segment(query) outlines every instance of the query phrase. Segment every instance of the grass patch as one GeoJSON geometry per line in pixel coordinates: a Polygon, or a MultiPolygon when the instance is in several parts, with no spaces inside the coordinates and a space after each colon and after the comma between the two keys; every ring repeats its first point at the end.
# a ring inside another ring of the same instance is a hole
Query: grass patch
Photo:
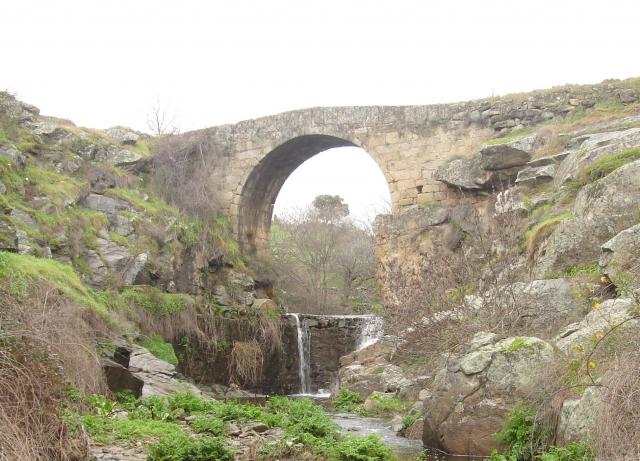
{"type": "Polygon", "coordinates": [[[133,287],[124,289],[121,294],[123,298],[131,302],[137,307],[144,309],[159,316],[164,316],[173,315],[178,313],[188,306],[195,304],[195,300],[189,295],[180,293],[165,293],[154,287],[133,287]]]}
{"type": "Polygon", "coordinates": [[[120,199],[126,201],[131,204],[133,208],[140,212],[151,215],[160,217],[165,216],[177,216],[178,214],[177,210],[161,200],[156,198],[150,197],[146,200],[136,192],[132,190],[120,188],[113,188],[106,191],[105,195],[114,198],[120,199]]]}
{"type": "Polygon", "coordinates": [[[0,252],[0,288],[15,299],[20,300],[25,300],[37,285],[48,284],[58,289],[82,306],[96,311],[108,320],[109,316],[107,308],[94,296],[92,291],[84,286],[71,266],[63,264],[54,260],[5,252],[0,252]]]}
{"type": "Polygon", "coordinates": [[[532,133],[532,129],[522,129],[511,132],[507,135],[502,137],[492,139],[485,142],[484,145],[490,146],[493,145],[498,145],[507,143],[516,140],[525,136],[532,133]]]}
{"type": "Polygon", "coordinates": [[[177,365],[178,361],[176,354],[171,343],[165,342],[161,336],[157,335],[140,337],[136,342],[141,346],[147,349],[156,357],[173,365],[177,365]]]}
{"type": "Polygon", "coordinates": [[[620,167],[639,159],[640,159],[640,148],[636,148],[628,149],[619,153],[607,155],[599,158],[587,166],[581,173],[581,177],[584,183],[591,183],[608,175],[620,167]]]}
{"type": "Polygon", "coordinates": [[[387,415],[395,413],[400,413],[406,411],[411,407],[411,403],[403,401],[395,394],[387,394],[378,392],[374,392],[369,395],[365,404],[367,414],[374,415],[387,415]]]}
{"type": "Polygon", "coordinates": [[[548,216],[536,224],[526,232],[525,236],[526,248],[527,253],[531,258],[535,253],[539,246],[545,239],[549,237],[557,225],[559,225],[562,221],[573,218],[574,216],[572,212],[567,212],[556,215],[548,216]]]}

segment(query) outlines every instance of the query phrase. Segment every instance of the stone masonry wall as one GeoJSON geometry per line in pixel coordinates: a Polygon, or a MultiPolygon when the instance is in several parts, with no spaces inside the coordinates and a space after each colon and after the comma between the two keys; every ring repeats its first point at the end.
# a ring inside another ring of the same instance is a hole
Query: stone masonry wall
{"type": "MultiPolygon", "coordinates": [[[[254,222],[247,224],[248,229],[241,229],[243,210],[258,204],[262,209],[273,204],[280,187],[292,170],[308,158],[327,148],[342,145],[354,145],[362,147],[376,160],[387,180],[391,194],[393,211],[398,212],[418,203],[442,202],[452,198],[452,192],[432,177],[437,167],[454,158],[472,156],[484,141],[498,135],[591,107],[602,101],[626,104],[637,101],[638,95],[627,81],[607,81],[596,85],[566,86],[524,94],[466,102],[420,106],[321,107],[299,110],[188,133],[206,138],[209,149],[202,154],[217,167],[212,178],[224,210],[230,215],[242,245],[249,236],[265,233],[252,228],[259,226],[254,222]],[[283,153],[282,168],[266,169],[254,188],[247,190],[246,184],[255,168],[266,161],[276,148],[293,139],[309,135],[321,135],[316,146],[308,145],[304,156],[293,158],[291,152],[283,153]],[[270,195],[266,200],[253,198],[261,193],[270,195]],[[322,136],[333,137],[329,143],[322,136]]],[[[255,210],[266,214],[257,219],[270,224],[270,210],[255,210]]]]}

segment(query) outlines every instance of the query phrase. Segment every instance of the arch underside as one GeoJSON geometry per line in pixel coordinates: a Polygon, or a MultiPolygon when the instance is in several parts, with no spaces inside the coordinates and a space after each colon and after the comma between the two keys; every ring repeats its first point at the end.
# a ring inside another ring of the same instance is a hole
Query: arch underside
{"type": "Polygon", "coordinates": [[[267,249],[273,209],[277,196],[286,180],[295,169],[308,159],[319,153],[332,148],[357,145],[342,138],[326,135],[304,135],[292,139],[280,145],[266,155],[252,170],[243,188],[239,211],[238,232],[239,241],[245,254],[252,256],[263,254],[267,249]]]}

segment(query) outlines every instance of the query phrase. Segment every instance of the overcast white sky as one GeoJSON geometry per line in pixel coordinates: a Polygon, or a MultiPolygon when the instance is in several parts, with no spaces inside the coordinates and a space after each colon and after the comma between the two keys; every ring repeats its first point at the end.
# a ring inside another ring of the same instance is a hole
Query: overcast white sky
{"type": "MultiPolygon", "coordinates": [[[[179,126],[185,130],[226,123],[308,106],[404,104],[422,104],[472,99],[569,83],[588,83],[640,75],[640,2],[636,0],[581,1],[441,0],[324,0],[316,3],[297,0],[170,1],[158,0],[3,0],[0,7],[1,88],[17,93],[21,99],[39,106],[43,113],[69,118],[80,125],[102,128],[122,124],[145,130],[145,117],[157,96],[179,115],[179,126]]],[[[336,164],[328,163],[314,167],[330,174],[336,164]]]]}

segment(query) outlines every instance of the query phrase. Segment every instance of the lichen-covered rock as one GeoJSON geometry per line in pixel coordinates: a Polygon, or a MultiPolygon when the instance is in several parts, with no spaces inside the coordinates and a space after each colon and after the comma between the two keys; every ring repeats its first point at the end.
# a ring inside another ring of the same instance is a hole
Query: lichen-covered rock
{"type": "Polygon", "coordinates": [[[616,153],[632,147],[640,146],[640,128],[633,128],[626,130],[600,133],[589,135],[584,135],[577,138],[576,146],[562,162],[557,168],[554,181],[556,187],[560,187],[568,181],[577,178],[580,171],[591,163],[605,155],[616,153]]]}
{"type": "Polygon", "coordinates": [[[424,421],[423,442],[426,446],[441,449],[453,454],[464,454],[487,455],[499,445],[492,435],[503,427],[505,416],[515,404],[521,402],[531,390],[540,372],[554,360],[553,346],[538,338],[532,337],[514,337],[496,341],[497,337],[483,333],[476,336],[467,352],[461,356],[450,358],[436,376],[431,397],[424,401],[424,421]]]}
{"type": "Polygon", "coordinates": [[[582,188],[578,194],[573,209],[574,218],[565,220],[558,224],[550,236],[539,248],[534,258],[533,276],[541,278],[550,273],[559,272],[571,265],[590,264],[600,258],[600,247],[621,231],[640,222],[640,159],[617,169],[605,177],[582,188]]]}
{"type": "Polygon", "coordinates": [[[579,322],[570,325],[563,330],[555,339],[555,343],[559,350],[567,354],[571,354],[585,350],[598,335],[607,333],[611,328],[626,321],[619,331],[630,328],[636,328],[640,322],[636,319],[633,320],[631,311],[636,305],[635,300],[627,297],[603,301],[598,308],[591,311],[579,322]]]}
{"type": "Polygon", "coordinates": [[[6,251],[17,252],[19,248],[19,242],[17,232],[15,226],[7,216],[2,215],[0,218],[0,250],[6,251]]]}
{"type": "Polygon", "coordinates": [[[530,160],[538,139],[537,135],[533,134],[507,142],[498,144],[486,144],[481,147],[480,152],[480,164],[482,169],[487,170],[500,170],[524,165],[530,160]]]}
{"type": "Polygon", "coordinates": [[[601,248],[602,252],[600,257],[599,264],[604,274],[606,274],[615,286],[624,293],[628,294],[633,293],[640,293],[640,223],[621,232],[610,240],[603,244],[601,248]]]}
{"type": "Polygon", "coordinates": [[[126,145],[134,145],[140,139],[142,134],[130,128],[122,126],[117,126],[106,129],[105,132],[108,136],[121,144],[126,145]]]}
{"type": "Polygon", "coordinates": [[[185,392],[190,391],[200,395],[201,392],[196,386],[182,379],[178,379],[176,367],[156,357],[143,347],[137,346],[132,346],[132,351],[129,364],[129,369],[135,376],[143,381],[142,396],[145,397],[152,395],[169,395],[178,392],[185,392]]]}
{"type": "Polygon", "coordinates": [[[128,202],[122,200],[104,196],[99,194],[91,193],[85,198],[83,203],[85,207],[96,211],[100,211],[108,214],[112,214],[122,210],[128,210],[131,208],[128,202]]]}
{"type": "Polygon", "coordinates": [[[560,446],[575,442],[583,442],[591,438],[594,426],[597,422],[597,416],[602,392],[599,387],[588,387],[580,398],[572,398],[564,401],[561,408],[556,433],[556,444],[560,446]]]}
{"type": "Polygon", "coordinates": [[[480,190],[484,189],[487,183],[486,172],[482,169],[478,158],[470,159],[455,159],[438,168],[434,173],[435,179],[451,186],[469,190],[480,190]]]}
{"type": "Polygon", "coordinates": [[[519,171],[517,177],[515,181],[516,184],[533,184],[537,182],[547,181],[553,179],[555,175],[555,165],[551,164],[552,165],[536,166],[538,167],[529,166],[519,171]]]}

